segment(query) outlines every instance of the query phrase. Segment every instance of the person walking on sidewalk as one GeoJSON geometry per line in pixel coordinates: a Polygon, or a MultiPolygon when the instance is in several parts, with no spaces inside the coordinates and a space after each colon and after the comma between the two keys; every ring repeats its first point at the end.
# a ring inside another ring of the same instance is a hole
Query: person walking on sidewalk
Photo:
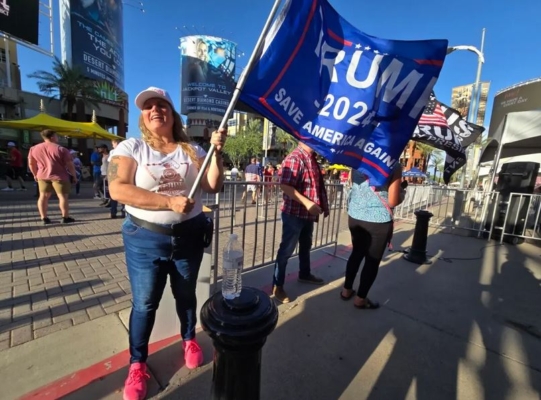
{"type": "Polygon", "coordinates": [[[71,189],[70,178],[70,174],[73,183],[77,184],[77,177],[71,154],[68,149],[58,145],[58,137],[55,131],[47,129],[40,133],[44,141],[43,143],[31,147],[28,155],[29,167],[32,174],[39,187],[39,196],[37,204],[41,219],[45,225],[50,224],[51,220],[48,217],[48,203],[54,189],[59,200],[59,207],[62,214],[62,223],[71,223],[75,220],[69,216],[69,194],[71,189]]]}
{"type": "MultiPolygon", "coordinates": [[[[259,176],[259,168],[257,164],[257,158],[252,158],[250,164],[246,167],[245,172],[245,178],[246,182],[251,182],[255,183],[260,181],[259,176]]],[[[243,192],[241,200],[244,204],[247,198],[247,193],[252,192],[252,204],[256,204],[258,193],[258,186],[255,184],[247,184],[246,190],[243,192]]]]}
{"type": "Polygon", "coordinates": [[[100,168],[102,188],[103,195],[103,199],[100,206],[110,208],[110,197],[108,185],[107,175],[109,163],[109,158],[110,156],[108,146],[105,144],[103,144],[99,146],[98,145],[100,153],[102,157],[102,163],[100,168]]]}
{"type": "Polygon", "coordinates": [[[93,181],[94,199],[102,199],[102,194],[101,192],[102,188],[101,171],[102,159],[103,157],[100,150],[99,146],[96,146],[93,153],[91,154],[90,161],[92,166],[93,176],[93,181]]]}
{"type": "Polygon", "coordinates": [[[361,309],[374,309],[379,307],[379,303],[371,301],[368,297],[368,293],[376,278],[385,249],[389,245],[393,232],[393,208],[397,206],[403,201],[405,193],[401,186],[402,168],[399,164],[394,170],[386,185],[379,187],[370,186],[369,179],[358,171],[353,171],[351,175],[351,189],[348,201],[348,224],[352,241],[352,252],[347,262],[344,285],[340,295],[343,300],[348,300],[354,297],[354,306],[361,309]],[[356,294],[352,287],[363,260],[365,261],[361,274],[359,286],[356,294]]]}
{"type": "Polygon", "coordinates": [[[7,187],[1,190],[4,191],[11,191],[15,190],[12,185],[12,181],[15,180],[19,182],[20,188],[19,190],[23,191],[27,190],[25,186],[23,177],[24,173],[23,162],[23,158],[21,153],[14,142],[8,142],[9,154],[9,167],[8,172],[6,176],[7,183],[7,187]]]}
{"type": "Polygon", "coordinates": [[[71,150],[70,153],[71,154],[76,173],[76,177],[75,192],[77,196],[80,194],[80,184],[82,176],[82,171],[83,165],[81,161],[78,157],[78,152],[75,150],[71,150]]]}
{"type": "Polygon", "coordinates": [[[226,139],[226,129],[211,133],[210,143],[217,147],[193,200],[187,197],[194,183],[206,153],[200,146],[191,143],[183,127],[181,117],[174,109],[173,103],[168,93],[162,89],[151,87],[138,94],[134,102],[140,110],[139,127],[142,133],[142,139],[129,139],[121,142],[115,149],[109,165],[108,174],[110,195],[114,199],[126,205],[127,216],[122,225],[122,232],[128,273],[132,290],[133,302],[129,325],[130,367],[124,390],[124,400],[143,399],[146,394],[148,344],[158,307],[169,275],[171,288],[175,298],[177,311],[181,324],[185,365],[191,370],[203,364],[203,354],[195,336],[197,317],[196,283],[204,251],[204,247],[208,245],[207,231],[210,225],[202,210],[201,190],[210,193],[219,193],[224,181],[223,161],[221,151],[226,139]]]}
{"type": "Polygon", "coordinates": [[[299,247],[299,269],[298,282],[323,285],[324,281],[311,273],[310,264],[310,254],[314,222],[318,222],[321,213],[325,217],[329,215],[328,201],[320,166],[317,161],[315,152],[308,146],[301,142],[296,149],[285,158],[281,165],[282,169],[280,181],[280,186],[283,192],[282,217],[282,238],[276,258],[273,280],[273,296],[280,302],[287,304],[290,300],[283,287],[285,278],[287,263],[298,243],[299,247]]]}
{"type": "MultiPolygon", "coordinates": [[[[118,201],[111,198],[109,199],[110,215],[111,219],[115,219],[117,218],[118,208],[118,201]]],[[[117,147],[120,142],[116,139],[115,139],[111,141],[112,145],[112,149],[109,153],[109,157],[107,165],[109,165],[110,161],[114,154],[114,151],[117,147]]],[[[121,206],[121,218],[125,218],[125,209],[123,203],[121,206]]]]}

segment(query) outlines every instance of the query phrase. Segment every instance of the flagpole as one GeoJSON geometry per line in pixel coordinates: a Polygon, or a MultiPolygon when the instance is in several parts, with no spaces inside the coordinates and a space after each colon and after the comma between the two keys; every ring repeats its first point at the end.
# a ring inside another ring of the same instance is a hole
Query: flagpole
{"type": "MultiPolygon", "coordinates": [[[[233,111],[239,98],[246,81],[248,75],[256,60],[260,55],[267,35],[271,27],[275,17],[281,4],[282,0],[275,0],[273,7],[267,19],[247,64],[240,76],[227,109],[223,117],[218,129],[222,129],[226,127],[229,116],[233,111]]],[[[188,196],[192,200],[200,185],[203,176],[215,151],[215,147],[212,143],[202,164],[199,172],[188,196]]]]}
{"type": "MultiPolygon", "coordinates": [[[[478,113],[477,109],[480,98],[480,83],[481,79],[482,67],[484,62],[484,58],[479,55],[478,58],[478,63],[476,75],[476,79],[472,89],[473,89],[470,98],[468,121],[477,124],[478,113]]],[[[465,149],[466,163],[463,168],[461,176],[461,189],[464,189],[466,177],[468,170],[468,158],[470,152],[469,149],[465,149]]],[[[479,51],[482,56],[484,51],[485,33],[486,31],[484,27],[482,31],[481,46],[479,51]]],[[[476,167],[473,164],[474,160],[470,160],[472,167],[476,167]]]]}

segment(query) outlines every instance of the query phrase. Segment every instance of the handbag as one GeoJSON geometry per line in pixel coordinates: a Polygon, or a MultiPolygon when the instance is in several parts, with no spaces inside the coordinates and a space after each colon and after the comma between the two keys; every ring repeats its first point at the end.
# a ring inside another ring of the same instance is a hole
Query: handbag
{"type": "Polygon", "coordinates": [[[205,223],[203,233],[203,244],[204,248],[208,248],[212,242],[214,230],[214,224],[212,219],[208,217],[205,218],[205,223]]]}

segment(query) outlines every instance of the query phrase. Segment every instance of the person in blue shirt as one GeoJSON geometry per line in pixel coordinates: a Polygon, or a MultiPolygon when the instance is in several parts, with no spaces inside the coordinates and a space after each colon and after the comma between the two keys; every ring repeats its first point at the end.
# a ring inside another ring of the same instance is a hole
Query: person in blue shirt
{"type": "Polygon", "coordinates": [[[100,151],[99,147],[95,147],[94,151],[91,156],[90,160],[93,168],[93,182],[94,198],[102,198],[101,193],[102,181],[101,174],[102,158],[103,156],[100,151]]]}
{"type": "Polygon", "coordinates": [[[367,295],[376,278],[381,261],[386,247],[389,243],[393,232],[393,208],[399,205],[403,200],[405,193],[401,186],[402,169],[400,165],[394,169],[387,184],[380,187],[371,186],[368,178],[356,170],[350,175],[351,189],[348,200],[348,224],[352,240],[352,251],[347,263],[344,285],[340,295],[343,300],[348,300],[354,297],[354,306],[361,309],[374,309],[379,307],[378,303],[370,300],[367,295]],[[360,277],[360,281],[357,293],[353,289],[353,284],[363,259],[365,262],[360,277]]]}

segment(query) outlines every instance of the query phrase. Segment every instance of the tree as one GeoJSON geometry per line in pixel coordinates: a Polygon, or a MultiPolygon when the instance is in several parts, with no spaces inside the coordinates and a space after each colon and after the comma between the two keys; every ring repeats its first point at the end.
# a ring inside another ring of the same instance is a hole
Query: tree
{"type": "Polygon", "coordinates": [[[101,98],[98,93],[95,86],[95,82],[85,77],[81,69],[76,66],[70,67],[67,62],[63,63],[55,56],[52,67],[52,72],[41,70],[35,72],[28,75],[28,77],[38,80],[37,84],[40,91],[50,97],[59,99],[67,111],[68,120],[74,120],[74,109],[78,100],[81,100],[85,106],[92,106],[98,109],[101,98]]]}
{"type": "Polygon", "coordinates": [[[440,173],[443,166],[444,160],[444,155],[440,152],[436,152],[434,151],[431,155],[431,162],[434,169],[434,173],[433,180],[436,181],[437,179],[437,172],[440,171],[440,173]]]}
{"type": "Polygon", "coordinates": [[[279,127],[276,131],[276,143],[285,154],[290,153],[293,149],[297,147],[298,143],[297,139],[296,139],[291,135],[286,132],[279,127]]]}
{"type": "Polygon", "coordinates": [[[415,149],[418,149],[421,154],[422,158],[424,159],[423,172],[427,172],[426,170],[428,166],[431,156],[435,149],[431,146],[427,144],[416,142],[414,142],[415,146],[413,150],[413,154],[415,154],[415,149]]]}
{"type": "Polygon", "coordinates": [[[248,121],[247,127],[245,127],[233,137],[229,137],[224,147],[224,152],[229,158],[235,167],[239,168],[242,162],[251,157],[260,157],[262,153],[262,146],[263,136],[261,128],[261,122],[255,119],[248,121]]]}

